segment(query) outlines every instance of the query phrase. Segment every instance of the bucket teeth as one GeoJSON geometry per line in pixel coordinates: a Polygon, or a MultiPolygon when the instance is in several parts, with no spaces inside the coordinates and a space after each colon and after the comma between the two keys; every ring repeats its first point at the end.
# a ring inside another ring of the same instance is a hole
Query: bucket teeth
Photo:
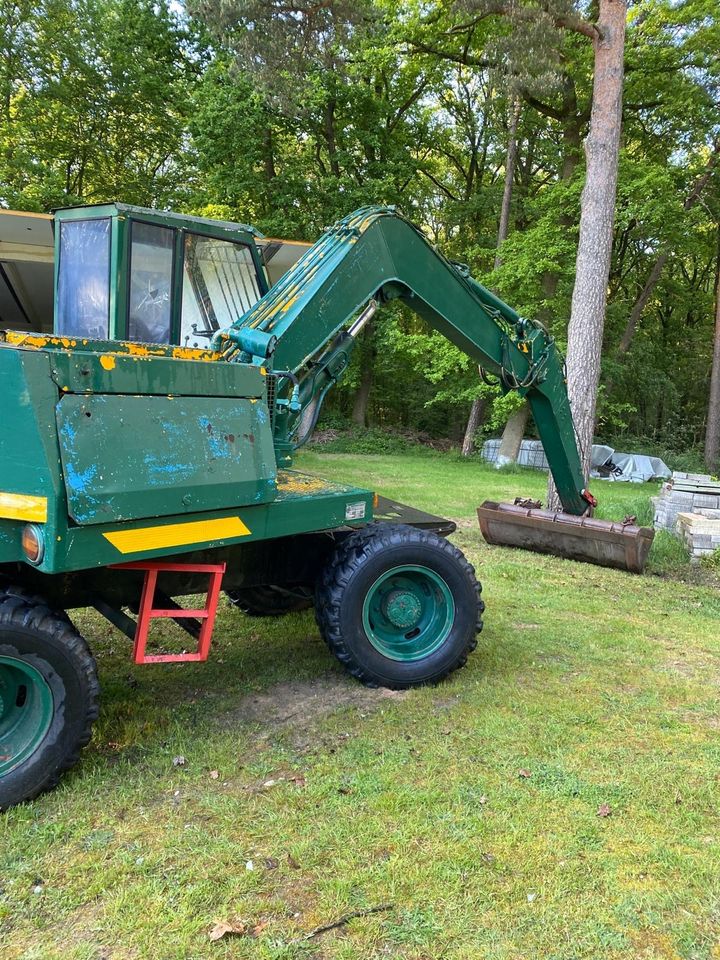
{"type": "Polygon", "coordinates": [[[643,571],[654,536],[654,530],[627,522],[621,523],[511,504],[486,501],[476,509],[483,538],[490,544],[514,547],[638,573],[643,571]]]}

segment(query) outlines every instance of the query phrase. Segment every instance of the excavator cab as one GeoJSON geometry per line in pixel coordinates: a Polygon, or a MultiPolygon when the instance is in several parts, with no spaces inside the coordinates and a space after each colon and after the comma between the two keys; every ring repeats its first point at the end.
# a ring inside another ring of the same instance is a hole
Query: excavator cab
{"type": "Polygon", "coordinates": [[[58,336],[106,341],[120,340],[204,348],[217,331],[234,323],[266,293],[270,283],[256,242],[257,232],[250,226],[157,211],[117,203],[61,209],[55,212],[55,304],[54,331],[58,336]]]}

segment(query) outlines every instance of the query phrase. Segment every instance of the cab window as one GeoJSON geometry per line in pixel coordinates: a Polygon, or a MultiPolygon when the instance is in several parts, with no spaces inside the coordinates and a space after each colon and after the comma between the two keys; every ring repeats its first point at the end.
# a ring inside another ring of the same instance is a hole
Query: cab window
{"type": "Polygon", "coordinates": [[[175,231],[169,228],[133,220],[131,228],[130,259],[130,275],[128,309],[128,339],[149,343],[169,343],[171,339],[171,307],[173,268],[173,258],[175,231]]]}
{"type": "Polygon", "coordinates": [[[107,339],[109,335],[110,235],[110,218],[93,220],[65,221],[59,224],[60,233],[58,253],[57,311],[56,333],[91,339],[107,339]]]}
{"type": "Polygon", "coordinates": [[[255,266],[250,250],[245,244],[189,233],[185,235],[181,323],[181,344],[189,346],[205,346],[215,331],[231,324],[249,310],[261,298],[255,266]]]}

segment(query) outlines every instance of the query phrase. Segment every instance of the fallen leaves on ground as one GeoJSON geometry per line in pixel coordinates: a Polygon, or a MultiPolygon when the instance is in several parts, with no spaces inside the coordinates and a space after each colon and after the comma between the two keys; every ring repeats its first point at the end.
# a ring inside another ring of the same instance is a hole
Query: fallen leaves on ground
{"type": "Polygon", "coordinates": [[[242,922],[216,921],[212,929],[208,935],[209,940],[213,942],[217,941],[226,936],[240,936],[257,937],[268,926],[268,921],[260,921],[252,926],[242,922]]]}
{"type": "Polygon", "coordinates": [[[217,941],[228,935],[245,935],[247,932],[247,927],[244,923],[223,921],[217,921],[208,935],[210,941],[217,941]]]}

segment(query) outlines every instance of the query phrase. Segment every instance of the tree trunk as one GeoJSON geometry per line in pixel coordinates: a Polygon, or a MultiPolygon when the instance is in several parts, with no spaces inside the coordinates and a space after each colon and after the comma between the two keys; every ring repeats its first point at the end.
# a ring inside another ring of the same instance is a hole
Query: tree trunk
{"type": "MultiPolygon", "coordinates": [[[[588,118],[586,114],[578,108],[575,80],[566,73],[563,78],[561,107],[556,111],[530,97],[528,102],[536,108],[542,115],[552,117],[561,123],[561,138],[562,160],[560,168],[560,179],[565,182],[572,179],[581,160],[582,129],[588,118]]],[[[544,272],[541,282],[541,288],[545,304],[541,309],[537,318],[550,329],[554,319],[550,304],[556,295],[560,277],[556,269],[544,272]]],[[[559,218],[560,226],[570,229],[573,224],[572,218],[564,212],[559,218]]]]}
{"type": "Polygon", "coordinates": [[[340,177],[340,168],[338,160],[336,133],[336,119],[335,114],[337,103],[336,99],[333,97],[325,104],[323,121],[324,119],[323,131],[329,158],[330,168],[333,175],[338,178],[340,177]]]}
{"type": "Polygon", "coordinates": [[[633,306],[617,351],[617,357],[620,358],[627,353],[646,305],[659,280],[666,263],[669,258],[669,253],[663,252],[654,263],[641,292],[633,306]]]}
{"type": "Polygon", "coordinates": [[[716,276],[715,321],[712,368],[706,428],[704,456],[706,468],[712,472],[717,471],[720,467],[720,242],[719,244],[718,260],[716,276]]]}
{"type": "Polygon", "coordinates": [[[373,373],[371,365],[367,364],[363,366],[361,377],[361,381],[355,396],[351,418],[353,423],[359,426],[368,426],[368,412],[369,398],[373,380],[373,373]]]}
{"type": "Polygon", "coordinates": [[[374,338],[374,324],[370,321],[364,329],[360,346],[361,354],[361,377],[359,386],[354,398],[351,419],[354,424],[365,427],[369,425],[368,411],[370,394],[374,378],[374,371],[376,359],[376,350],[374,338]]]}
{"type": "Polygon", "coordinates": [[[505,425],[495,466],[499,468],[508,464],[517,462],[521,444],[529,416],[529,405],[525,402],[522,407],[511,416],[505,425]]]}
{"type": "Polygon", "coordinates": [[[517,154],[517,130],[520,113],[520,101],[516,99],[511,103],[505,169],[504,188],[498,233],[497,247],[494,265],[495,270],[502,264],[500,248],[508,236],[515,167],[517,154]]]}
{"type": "MultiPolygon", "coordinates": [[[[600,39],[595,40],[593,95],[589,132],[585,145],[587,163],[585,183],[582,194],[576,272],[568,334],[567,370],[569,399],[574,419],[584,477],[589,474],[599,379],[608,283],[611,259],[621,122],[625,26],[627,9],[624,0],[600,0],[598,26],[600,39]]],[[[557,507],[557,494],[551,482],[547,498],[553,507],[557,507]]]]}
{"type": "Polygon", "coordinates": [[[477,398],[473,401],[465,432],[462,447],[462,455],[466,457],[473,454],[475,447],[475,435],[484,417],[484,412],[486,404],[485,398],[477,398]]]}
{"type": "MultiPolygon", "coordinates": [[[[516,99],[511,105],[507,150],[506,155],[504,188],[498,233],[497,248],[494,266],[496,270],[501,265],[500,248],[507,237],[509,230],[514,174],[517,155],[517,130],[520,114],[520,101],[516,99]]],[[[477,398],[473,402],[466,427],[462,448],[462,456],[470,456],[474,449],[474,437],[482,420],[486,403],[485,399],[477,398]]]]}
{"type": "Polygon", "coordinates": [[[277,174],[275,165],[273,136],[271,127],[269,125],[263,130],[262,141],[263,162],[265,178],[268,183],[276,178],[277,174]]]}

